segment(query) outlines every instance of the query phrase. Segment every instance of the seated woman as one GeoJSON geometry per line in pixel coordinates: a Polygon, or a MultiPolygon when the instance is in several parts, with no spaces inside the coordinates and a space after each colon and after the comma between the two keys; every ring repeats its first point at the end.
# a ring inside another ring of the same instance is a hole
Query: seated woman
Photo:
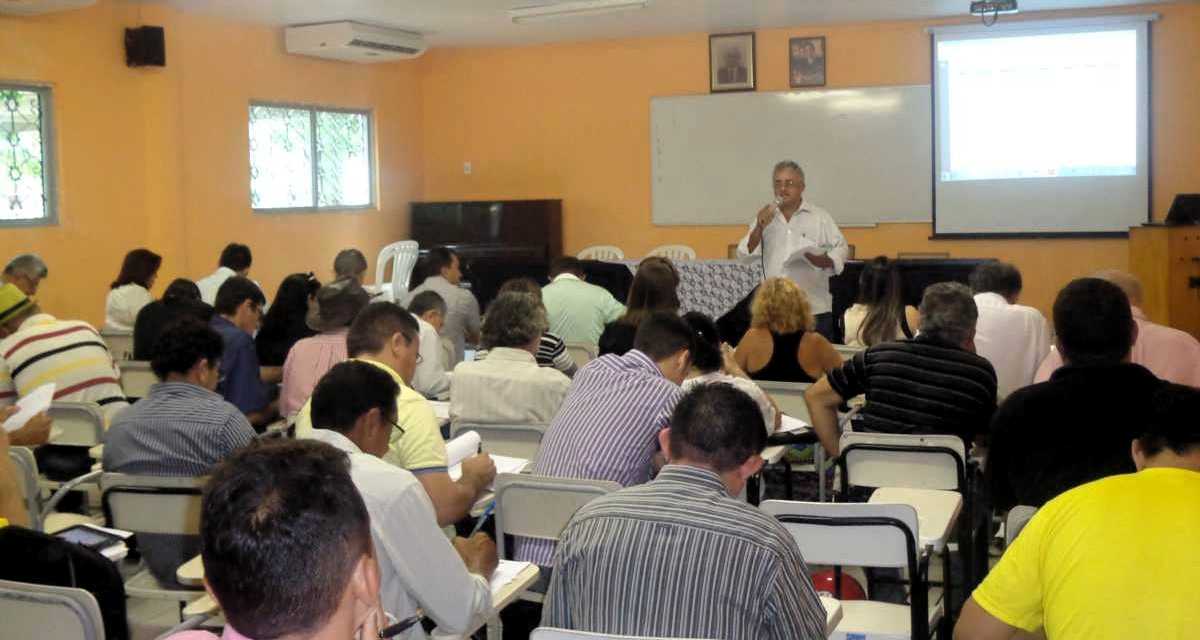
{"type": "Polygon", "coordinates": [[[643,318],[656,311],[678,312],[680,303],[677,292],[680,280],[677,270],[668,259],[660,257],[647,257],[640,262],[628,295],[625,314],[615,321],[606,325],[598,341],[599,355],[611,354],[622,355],[632,349],[637,328],[643,318]]]}
{"type": "Polygon", "coordinates": [[[858,302],[844,312],[844,343],[849,346],[865,348],[880,343],[913,338],[920,325],[920,314],[916,308],[904,305],[902,281],[896,264],[884,256],[880,256],[865,265],[859,279],[858,302]]]}
{"type": "Polygon", "coordinates": [[[752,304],[751,327],[742,338],[735,352],[735,360],[753,379],[812,383],[829,370],[841,366],[842,358],[827,340],[813,330],[814,320],[804,292],[790,279],[777,277],[768,279],[760,286],[752,304]]]}
{"type": "Polygon", "coordinates": [[[106,328],[121,331],[132,331],[139,311],[154,300],[149,290],[153,286],[162,261],[161,256],[147,249],[139,248],[128,252],[124,258],[119,275],[111,284],[106,300],[106,328]]]}
{"type": "Polygon", "coordinates": [[[749,395],[759,407],[769,434],[778,429],[782,415],[777,406],[767,393],[751,380],[734,359],[734,352],[728,345],[722,342],[716,324],[707,316],[698,312],[689,312],[683,316],[684,321],[690,326],[695,335],[694,347],[691,356],[694,375],[683,382],[682,387],[686,392],[696,385],[722,383],[731,385],[749,395]]]}
{"type": "MultiPolygon", "coordinates": [[[[553,367],[568,376],[573,376],[577,368],[575,361],[567,351],[564,341],[556,334],[546,331],[541,336],[535,356],[538,365],[544,367],[553,367]]],[[[517,292],[532,295],[544,307],[541,288],[532,278],[514,278],[505,282],[500,289],[498,295],[508,292],[517,292]]],[[[482,360],[486,358],[488,351],[486,347],[476,352],[475,360],[482,360]]]]}
{"type": "Polygon", "coordinates": [[[160,300],[149,303],[142,308],[137,315],[133,332],[133,352],[135,360],[144,361],[152,360],[155,344],[165,328],[172,323],[182,317],[191,317],[205,324],[209,323],[213,314],[213,308],[202,301],[199,288],[192,280],[177,278],[169,284],[160,300]]]}
{"type": "Polygon", "coordinates": [[[291,348],[299,340],[316,335],[316,331],[310,328],[306,321],[310,306],[314,306],[316,293],[322,284],[310,273],[294,273],[286,277],[281,283],[269,309],[263,319],[261,328],[256,337],[255,344],[260,366],[276,368],[282,367],[291,348]]]}

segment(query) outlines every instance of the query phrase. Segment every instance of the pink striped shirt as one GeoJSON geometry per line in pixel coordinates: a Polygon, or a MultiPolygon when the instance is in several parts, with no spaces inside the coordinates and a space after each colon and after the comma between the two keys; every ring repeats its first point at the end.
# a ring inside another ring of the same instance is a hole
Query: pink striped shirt
{"type": "MultiPolygon", "coordinates": [[[[1132,362],[1146,367],[1158,378],[1179,384],[1200,387],[1200,342],[1188,333],[1166,326],[1150,322],[1142,310],[1134,305],[1132,309],[1139,333],[1132,350],[1132,362]]],[[[1043,382],[1049,379],[1052,373],[1063,365],[1061,354],[1056,350],[1052,350],[1042,363],[1035,376],[1034,382],[1043,382]]]]}

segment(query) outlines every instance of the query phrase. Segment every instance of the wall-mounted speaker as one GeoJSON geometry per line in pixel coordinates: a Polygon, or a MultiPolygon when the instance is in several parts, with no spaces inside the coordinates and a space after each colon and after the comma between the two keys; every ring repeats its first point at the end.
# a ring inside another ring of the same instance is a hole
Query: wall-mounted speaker
{"type": "Polygon", "coordinates": [[[126,63],[128,67],[136,67],[155,66],[162,67],[166,65],[165,50],[165,33],[163,27],[153,26],[145,26],[136,28],[126,28],[125,33],[125,41],[126,63]]]}

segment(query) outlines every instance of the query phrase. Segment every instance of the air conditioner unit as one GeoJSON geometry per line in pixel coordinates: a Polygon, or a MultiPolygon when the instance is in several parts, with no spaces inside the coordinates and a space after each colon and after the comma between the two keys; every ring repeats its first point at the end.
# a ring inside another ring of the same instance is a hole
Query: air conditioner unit
{"type": "Polygon", "coordinates": [[[97,0],[0,0],[0,14],[15,15],[36,15],[78,9],[95,4],[97,0]]]}
{"type": "Polygon", "coordinates": [[[288,53],[352,62],[366,63],[391,61],[418,57],[426,51],[427,45],[421,34],[394,29],[374,26],[353,22],[338,22],[290,27],[285,30],[285,44],[288,53]]]}

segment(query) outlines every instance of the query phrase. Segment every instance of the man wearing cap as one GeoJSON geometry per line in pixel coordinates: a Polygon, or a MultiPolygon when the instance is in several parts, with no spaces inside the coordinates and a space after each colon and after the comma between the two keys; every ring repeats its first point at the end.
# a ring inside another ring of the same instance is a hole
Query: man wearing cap
{"type": "Polygon", "coordinates": [[[321,377],[336,364],[347,359],[346,337],[348,328],[361,309],[368,304],[370,297],[357,281],[351,278],[342,278],[322,286],[316,294],[316,305],[310,309],[306,322],[318,335],[299,340],[289,352],[284,364],[280,406],[281,414],[290,418],[298,412],[311,395],[321,377]]]}

